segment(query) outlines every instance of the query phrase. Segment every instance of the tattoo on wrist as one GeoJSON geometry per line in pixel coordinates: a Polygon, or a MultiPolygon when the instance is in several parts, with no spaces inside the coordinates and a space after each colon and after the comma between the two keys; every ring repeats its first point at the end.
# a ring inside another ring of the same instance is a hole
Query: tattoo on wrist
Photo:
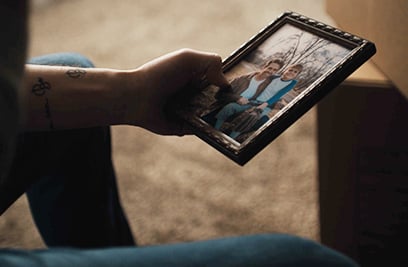
{"type": "Polygon", "coordinates": [[[69,78],[76,79],[80,79],[84,78],[87,72],[85,70],[81,69],[71,69],[66,72],[66,74],[69,78]]]}
{"type": "Polygon", "coordinates": [[[51,90],[51,87],[49,83],[45,81],[41,78],[38,78],[38,82],[37,83],[33,85],[32,89],[32,93],[36,95],[37,96],[41,96],[45,95],[47,91],[51,90]]]}
{"type": "Polygon", "coordinates": [[[33,85],[32,89],[32,93],[37,96],[44,96],[45,98],[45,106],[44,104],[45,112],[45,116],[49,121],[49,125],[50,129],[54,129],[54,126],[52,118],[51,110],[47,94],[51,89],[51,87],[50,83],[45,81],[41,78],[38,78],[38,82],[33,85]]]}
{"type": "Polygon", "coordinates": [[[45,106],[44,104],[45,110],[45,116],[49,121],[49,125],[50,129],[54,129],[54,126],[52,118],[51,111],[48,99],[49,98],[45,97],[45,106]]]}

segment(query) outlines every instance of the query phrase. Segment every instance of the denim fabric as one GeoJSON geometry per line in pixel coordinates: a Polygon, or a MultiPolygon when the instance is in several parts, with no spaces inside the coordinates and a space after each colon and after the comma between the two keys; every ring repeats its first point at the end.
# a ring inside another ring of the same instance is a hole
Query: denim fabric
{"type": "Polygon", "coordinates": [[[17,267],[42,267],[46,266],[65,267],[71,266],[80,267],[120,267],[219,267],[321,267],[354,267],[358,266],[355,262],[344,256],[315,242],[288,235],[275,234],[271,235],[255,235],[235,237],[196,242],[156,246],[132,248],[114,248],[81,250],[65,248],[57,248],[46,250],[33,251],[15,250],[0,250],[0,266],[17,267]]]}
{"type": "MultiPolygon", "coordinates": [[[[215,117],[218,118],[216,119],[223,122],[225,121],[230,117],[235,114],[242,112],[252,107],[253,106],[249,104],[245,105],[241,105],[235,102],[232,102],[223,107],[215,117]]],[[[220,129],[216,126],[215,128],[218,129],[220,129]]]]}
{"type": "Polygon", "coordinates": [[[94,65],[89,59],[78,53],[69,52],[66,52],[62,53],[57,53],[44,55],[31,58],[28,62],[30,64],[40,65],[63,66],[70,66],[75,67],[90,68],[94,67],[94,65]]]}

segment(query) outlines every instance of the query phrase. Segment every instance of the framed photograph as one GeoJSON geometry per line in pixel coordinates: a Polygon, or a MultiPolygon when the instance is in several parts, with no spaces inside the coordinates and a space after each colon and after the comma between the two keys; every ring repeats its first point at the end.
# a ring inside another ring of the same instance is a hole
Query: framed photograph
{"type": "Polygon", "coordinates": [[[293,12],[286,12],[254,36],[223,61],[223,70],[231,85],[227,88],[220,88],[204,82],[199,93],[189,96],[177,113],[189,123],[200,138],[240,165],[244,165],[326,95],[345,79],[376,52],[375,45],[370,41],[293,12]]]}

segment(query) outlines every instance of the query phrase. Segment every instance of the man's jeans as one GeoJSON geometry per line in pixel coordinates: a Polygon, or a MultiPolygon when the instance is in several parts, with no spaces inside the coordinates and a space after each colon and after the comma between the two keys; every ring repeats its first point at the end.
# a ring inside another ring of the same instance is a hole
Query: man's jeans
{"type": "MultiPolygon", "coordinates": [[[[17,267],[36,266],[53,266],[57,267],[74,266],[78,267],[89,266],[132,266],[169,267],[206,266],[235,267],[246,266],[357,266],[350,259],[313,241],[288,235],[278,234],[251,235],[188,243],[143,247],[136,247],[129,227],[119,201],[114,170],[111,158],[110,132],[108,127],[27,133],[20,136],[17,154],[11,174],[22,190],[26,190],[33,217],[43,239],[50,248],[42,250],[0,249],[0,266],[17,267]]],[[[32,59],[29,63],[47,65],[64,65],[82,67],[93,67],[92,62],[77,54],[65,53],[45,56],[32,59]]]]}

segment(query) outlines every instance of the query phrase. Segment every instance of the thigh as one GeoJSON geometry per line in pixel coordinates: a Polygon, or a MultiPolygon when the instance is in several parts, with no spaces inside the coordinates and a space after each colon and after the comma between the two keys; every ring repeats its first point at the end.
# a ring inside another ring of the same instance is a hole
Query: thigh
{"type": "Polygon", "coordinates": [[[230,103],[223,107],[220,111],[216,116],[216,118],[222,118],[226,119],[230,117],[235,114],[237,114],[246,110],[252,106],[248,105],[241,105],[237,103],[233,102],[234,103],[230,103]]]}
{"type": "Polygon", "coordinates": [[[331,267],[357,267],[357,264],[345,256],[315,242],[297,237],[286,235],[274,234],[276,235],[263,235],[245,236],[179,244],[137,248],[113,248],[101,250],[83,250],[57,249],[33,252],[11,252],[0,254],[0,262],[10,267],[31,266],[35,267],[44,265],[61,267],[70,266],[82,267],[87,266],[112,267],[116,266],[159,267],[163,266],[170,267],[243,267],[253,266],[260,267],[314,267],[318,266],[331,267]]]}

